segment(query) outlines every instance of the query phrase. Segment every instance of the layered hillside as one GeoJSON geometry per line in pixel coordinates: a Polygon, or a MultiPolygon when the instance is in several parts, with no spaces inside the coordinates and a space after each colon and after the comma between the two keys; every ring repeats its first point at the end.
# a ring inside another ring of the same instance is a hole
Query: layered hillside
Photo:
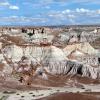
{"type": "Polygon", "coordinates": [[[94,40],[95,42],[97,38],[98,39],[97,35],[100,34],[98,30],[94,29],[91,31],[86,32],[88,33],[82,31],[84,30],[78,32],[74,29],[63,29],[53,28],[55,29],[47,28],[37,28],[33,29],[35,28],[26,29],[28,28],[11,29],[7,28],[9,29],[5,29],[1,32],[0,41],[0,76],[6,80],[7,79],[13,77],[12,79],[15,80],[20,78],[24,78],[25,82],[29,82],[27,83],[30,84],[29,80],[33,81],[35,76],[35,78],[40,77],[43,79],[49,80],[49,76],[47,75],[56,75],[61,76],[61,75],[73,77],[78,75],[81,77],[87,77],[91,79],[95,79],[99,80],[100,76],[100,51],[97,47],[96,50],[93,46],[94,40]],[[89,41],[86,35],[90,36],[91,34],[91,38],[89,41]],[[87,40],[83,38],[85,38],[86,36],[87,40]],[[18,76],[15,78],[16,74],[18,76]]]}

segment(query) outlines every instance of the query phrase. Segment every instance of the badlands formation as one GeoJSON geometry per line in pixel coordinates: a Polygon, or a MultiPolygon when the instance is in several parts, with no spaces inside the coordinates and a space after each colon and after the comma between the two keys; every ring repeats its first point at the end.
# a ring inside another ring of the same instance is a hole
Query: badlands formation
{"type": "MultiPolygon", "coordinates": [[[[21,98],[25,100],[29,100],[34,99],[40,99],[44,97],[44,98],[50,95],[53,90],[52,94],[60,92],[78,92],[76,91],[83,92],[90,91],[96,92],[100,92],[100,90],[95,86],[99,86],[100,82],[100,45],[99,47],[100,41],[100,27],[98,26],[65,26],[61,27],[0,27],[0,84],[1,92],[0,96],[1,100],[7,99],[8,100],[18,100],[21,98]],[[39,91],[40,95],[36,97],[35,96],[31,97],[28,94],[28,92],[22,93],[23,92],[18,92],[19,90],[28,91],[32,91],[32,93],[38,95],[35,91],[35,89],[39,91]],[[15,93],[20,94],[27,95],[28,98],[21,97],[15,93]],[[8,91],[12,91],[16,92],[11,94],[10,96],[8,91]],[[5,90],[7,91],[6,95],[4,94],[5,90]],[[90,85],[94,85],[90,87],[89,88],[90,85]],[[41,91],[43,92],[41,95],[41,91]],[[44,92],[48,91],[48,93],[44,92]]],[[[49,98],[45,99],[49,100],[49,98]]]]}

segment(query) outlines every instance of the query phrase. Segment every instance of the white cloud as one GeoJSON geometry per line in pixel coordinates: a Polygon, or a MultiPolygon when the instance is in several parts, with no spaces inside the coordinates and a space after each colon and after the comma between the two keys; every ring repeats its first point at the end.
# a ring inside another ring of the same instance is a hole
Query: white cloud
{"type": "Polygon", "coordinates": [[[61,12],[64,13],[62,14],[69,13],[71,12],[71,10],[67,9],[61,12]]]}
{"type": "Polygon", "coordinates": [[[0,6],[9,8],[10,9],[15,10],[19,10],[19,7],[15,5],[13,5],[6,1],[2,1],[2,3],[0,0],[0,6]]]}
{"type": "Polygon", "coordinates": [[[97,14],[100,14],[100,9],[98,9],[97,12],[97,14]]]}
{"type": "Polygon", "coordinates": [[[76,12],[81,13],[85,13],[90,12],[90,10],[82,8],[78,8],[77,7],[76,12]]]}
{"type": "Polygon", "coordinates": [[[10,9],[15,10],[19,10],[19,7],[14,5],[10,5],[9,8],[10,9]]]}
{"type": "Polygon", "coordinates": [[[100,4],[100,0],[71,0],[73,1],[69,0],[65,0],[65,2],[70,3],[70,2],[73,3],[77,3],[85,5],[92,4],[100,4]]]}
{"type": "Polygon", "coordinates": [[[36,23],[40,22],[44,23],[45,22],[49,19],[45,18],[39,18],[31,17],[19,16],[21,17],[17,16],[11,16],[7,17],[2,17],[0,18],[0,22],[11,22],[18,23],[22,23],[31,22],[29,23],[34,22],[38,22],[36,23]]]}
{"type": "Polygon", "coordinates": [[[66,22],[68,22],[68,24],[75,24],[80,23],[81,25],[81,23],[85,24],[94,23],[92,22],[96,23],[97,20],[99,24],[100,22],[99,18],[100,20],[100,9],[96,10],[87,9],[83,8],[77,8],[75,9],[66,9],[62,11],[52,11],[48,12],[47,16],[48,16],[53,20],[57,22],[58,21],[63,23],[63,21],[66,22]]]}
{"type": "Polygon", "coordinates": [[[75,15],[71,14],[67,15],[68,17],[69,18],[74,19],[75,17],[75,15]]]}
{"type": "Polygon", "coordinates": [[[10,5],[9,2],[0,2],[0,6],[9,6],[10,5]]]}

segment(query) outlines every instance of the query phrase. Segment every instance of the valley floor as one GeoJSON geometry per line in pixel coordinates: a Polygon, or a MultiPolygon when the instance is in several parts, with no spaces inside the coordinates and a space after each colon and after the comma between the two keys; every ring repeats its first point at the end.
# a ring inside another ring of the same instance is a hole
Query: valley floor
{"type": "Polygon", "coordinates": [[[39,86],[41,87],[37,86],[31,87],[27,86],[23,86],[26,91],[24,90],[20,90],[21,86],[20,85],[19,90],[12,89],[12,90],[7,89],[0,92],[0,100],[100,100],[100,85],[98,84],[99,85],[95,84],[96,85],[92,84],[89,85],[83,84],[82,83],[83,87],[75,87],[77,86],[72,87],[68,86],[60,87],[43,87],[39,86]],[[28,87],[28,91],[27,89],[28,87]]]}

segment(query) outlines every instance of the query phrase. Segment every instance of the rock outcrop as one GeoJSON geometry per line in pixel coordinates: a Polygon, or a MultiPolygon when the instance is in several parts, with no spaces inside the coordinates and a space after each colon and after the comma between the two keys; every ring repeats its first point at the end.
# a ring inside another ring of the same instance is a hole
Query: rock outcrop
{"type": "Polygon", "coordinates": [[[99,51],[95,49],[87,42],[83,42],[85,43],[77,43],[72,45],[68,45],[63,49],[67,57],[67,55],[68,55],[75,50],[77,50],[77,49],[83,52],[84,53],[91,55],[93,54],[97,54],[98,52],[99,51]]]}
{"type": "MultiPolygon", "coordinates": [[[[42,66],[48,73],[62,75],[80,75],[83,77],[89,77],[95,79],[100,78],[100,70],[98,62],[96,61],[99,59],[93,56],[98,54],[98,50],[94,49],[90,44],[89,42],[93,42],[95,39],[99,37],[99,34],[97,30],[91,31],[88,32],[88,31],[82,28],[82,30],[80,31],[76,31],[72,29],[65,29],[65,30],[61,28],[44,28],[46,27],[40,28],[28,28],[24,27],[26,28],[18,28],[20,29],[14,28],[9,28],[2,30],[1,31],[2,34],[0,36],[0,51],[1,49],[0,56],[0,63],[4,65],[4,67],[1,73],[5,73],[9,74],[12,73],[13,67],[19,72],[23,70],[20,68],[17,70],[17,69],[20,65],[22,66],[26,66],[23,69],[27,70],[31,68],[31,65],[35,66],[36,65],[42,66]],[[27,60],[22,61],[23,56],[27,58],[27,60]],[[92,65],[92,64],[96,65],[96,67],[92,65]],[[63,48],[65,49],[60,49],[63,48]],[[68,58],[70,57],[71,59],[68,58]],[[85,61],[84,59],[85,57],[85,61]]],[[[46,78],[45,74],[44,77],[45,78],[46,78]]],[[[75,29],[78,30],[80,29],[75,29]]]]}

